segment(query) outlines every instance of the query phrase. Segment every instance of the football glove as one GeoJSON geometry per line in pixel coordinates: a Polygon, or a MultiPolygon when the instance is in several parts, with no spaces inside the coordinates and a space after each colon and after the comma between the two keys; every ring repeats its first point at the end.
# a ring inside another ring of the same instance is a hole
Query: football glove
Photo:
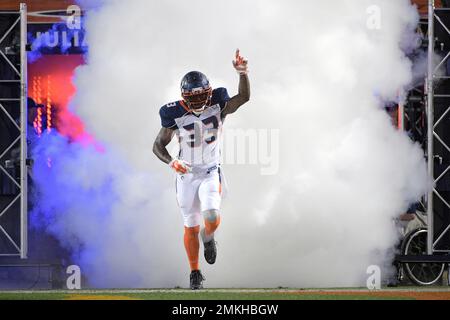
{"type": "Polygon", "coordinates": [[[177,159],[173,159],[169,164],[169,165],[176,173],[181,174],[185,174],[191,172],[191,168],[190,165],[185,162],[185,161],[177,159]]]}
{"type": "Polygon", "coordinates": [[[237,48],[236,53],[235,60],[232,61],[233,65],[236,70],[240,75],[244,75],[248,74],[248,61],[243,58],[240,54],[240,50],[238,49],[237,48]]]}

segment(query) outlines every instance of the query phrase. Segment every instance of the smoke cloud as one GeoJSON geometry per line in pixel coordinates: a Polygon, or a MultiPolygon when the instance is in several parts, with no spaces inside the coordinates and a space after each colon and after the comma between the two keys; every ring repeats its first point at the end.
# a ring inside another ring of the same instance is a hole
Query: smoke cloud
{"type": "MultiPolygon", "coordinates": [[[[200,261],[209,287],[328,287],[365,285],[369,265],[380,265],[385,275],[389,272],[389,253],[398,240],[392,220],[423,194],[429,185],[422,151],[405,134],[396,130],[383,109],[383,102],[396,101],[413,79],[412,64],[401,48],[412,36],[419,16],[408,0],[232,1],[128,1],[110,0],[87,16],[88,64],[78,69],[74,80],[77,90],[71,106],[102,147],[88,147],[57,137],[47,137],[37,151],[36,179],[40,188],[39,209],[36,220],[70,249],[93,287],[187,287],[189,270],[182,241],[183,224],[175,199],[174,176],[168,167],[158,161],[152,153],[152,145],[160,127],[158,107],[179,98],[179,80],[188,71],[199,70],[208,75],[214,87],[226,86],[231,94],[237,93],[238,77],[230,64],[236,47],[249,59],[252,100],[227,119],[224,132],[243,129],[255,132],[279,133],[279,138],[256,141],[270,153],[268,158],[278,163],[278,170],[272,175],[261,175],[261,165],[224,163],[229,189],[222,211],[222,224],[217,234],[219,257],[214,267],[200,261]]],[[[255,146],[248,145],[246,152],[255,146]]]]}

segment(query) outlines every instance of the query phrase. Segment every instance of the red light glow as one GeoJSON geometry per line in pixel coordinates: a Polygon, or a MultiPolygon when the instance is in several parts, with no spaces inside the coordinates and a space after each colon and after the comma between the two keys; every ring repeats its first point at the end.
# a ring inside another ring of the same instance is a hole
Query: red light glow
{"type": "Polygon", "coordinates": [[[93,140],[85,131],[83,123],[75,114],[70,111],[68,107],[76,89],[71,81],[76,68],[84,63],[84,57],[81,55],[45,55],[37,61],[29,66],[29,78],[32,82],[32,88],[31,97],[35,100],[37,104],[44,104],[44,110],[40,112],[41,120],[44,112],[47,120],[47,130],[51,130],[56,127],[62,135],[69,137],[71,140],[82,141],[90,144],[93,140]]]}

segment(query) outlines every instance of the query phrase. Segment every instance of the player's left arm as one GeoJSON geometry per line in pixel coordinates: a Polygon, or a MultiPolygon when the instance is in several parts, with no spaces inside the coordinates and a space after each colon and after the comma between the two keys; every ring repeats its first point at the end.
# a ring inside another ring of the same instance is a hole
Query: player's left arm
{"type": "Polygon", "coordinates": [[[240,54],[238,49],[236,52],[236,60],[233,61],[233,65],[236,70],[239,74],[239,89],[238,94],[233,97],[227,102],[226,106],[223,111],[224,116],[231,114],[235,112],[243,105],[250,100],[250,82],[248,76],[248,61],[243,58],[240,54]]]}

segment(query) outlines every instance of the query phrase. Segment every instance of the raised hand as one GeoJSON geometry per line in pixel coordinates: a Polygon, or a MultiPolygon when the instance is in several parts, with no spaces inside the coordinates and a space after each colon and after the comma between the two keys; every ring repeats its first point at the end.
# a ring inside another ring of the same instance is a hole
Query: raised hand
{"type": "Polygon", "coordinates": [[[240,50],[238,49],[236,50],[235,59],[232,63],[237,72],[241,75],[246,75],[248,72],[248,61],[243,58],[240,54],[240,50]]]}

